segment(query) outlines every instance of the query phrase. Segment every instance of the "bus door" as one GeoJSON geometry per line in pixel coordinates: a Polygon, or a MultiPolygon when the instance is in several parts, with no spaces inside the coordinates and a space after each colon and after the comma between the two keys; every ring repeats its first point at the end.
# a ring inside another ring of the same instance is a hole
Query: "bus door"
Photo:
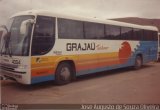
{"type": "Polygon", "coordinates": [[[31,69],[31,82],[34,83],[35,83],[48,80],[53,79],[53,73],[54,69],[52,67],[52,61],[49,56],[52,56],[49,54],[54,45],[55,41],[55,18],[43,16],[37,16],[37,22],[36,22],[34,31],[32,40],[32,44],[31,55],[32,55],[31,62],[32,60],[31,69]],[[51,77],[49,76],[50,74],[51,76],[51,77]]]}

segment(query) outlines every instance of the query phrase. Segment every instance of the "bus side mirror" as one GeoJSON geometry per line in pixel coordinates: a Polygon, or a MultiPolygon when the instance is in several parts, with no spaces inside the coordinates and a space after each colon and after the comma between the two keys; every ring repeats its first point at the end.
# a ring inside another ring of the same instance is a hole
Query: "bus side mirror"
{"type": "Polygon", "coordinates": [[[27,33],[28,29],[28,25],[30,24],[34,24],[34,20],[33,19],[29,19],[27,20],[26,20],[21,23],[20,30],[20,34],[25,35],[27,33]]]}
{"type": "Polygon", "coordinates": [[[3,35],[4,37],[8,32],[8,30],[6,26],[5,25],[1,25],[3,26],[0,26],[0,37],[1,39],[3,35]]]}
{"type": "MultiPolygon", "coordinates": [[[[0,42],[2,41],[3,38],[5,40],[9,32],[8,31],[7,27],[5,25],[0,26],[0,42]]],[[[1,43],[0,43],[1,44],[1,43]]]]}

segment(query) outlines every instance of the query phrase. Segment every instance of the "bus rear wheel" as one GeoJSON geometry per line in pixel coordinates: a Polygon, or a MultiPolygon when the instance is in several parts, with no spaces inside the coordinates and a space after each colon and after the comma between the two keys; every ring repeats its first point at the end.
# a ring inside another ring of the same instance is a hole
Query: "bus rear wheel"
{"type": "Polygon", "coordinates": [[[71,80],[72,72],[71,65],[69,63],[63,62],[59,64],[56,71],[55,80],[56,84],[61,85],[68,84],[71,80]]]}
{"type": "Polygon", "coordinates": [[[134,69],[138,70],[139,69],[142,67],[142,57],[138,55],[139,56],[136,56],[135,62],[134,69]]]}

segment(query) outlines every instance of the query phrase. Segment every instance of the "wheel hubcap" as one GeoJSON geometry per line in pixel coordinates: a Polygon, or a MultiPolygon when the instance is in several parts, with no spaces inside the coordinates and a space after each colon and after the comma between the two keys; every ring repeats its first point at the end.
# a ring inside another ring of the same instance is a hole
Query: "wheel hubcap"
{"type": "Polygon", "coordinates": [[[70,76],[70,71],[67,67],[63,67],[61,70],[61,77],[64,79],[62,80],[67,80],[70,76]]]}
{"type": "Polygon", "coordinates": [[[141,60],[139,59],[137,59],[137,66],[140,67],[141,65],[141,60]]]}

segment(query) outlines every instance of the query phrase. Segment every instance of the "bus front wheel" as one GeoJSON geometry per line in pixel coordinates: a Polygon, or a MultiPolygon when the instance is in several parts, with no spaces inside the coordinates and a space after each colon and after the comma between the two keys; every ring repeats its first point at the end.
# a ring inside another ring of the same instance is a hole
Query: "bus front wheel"
{"type": "Polygon", "coordinates": [[[72,73],[71,66],[69,63],[63,62],[59,64],[56,71],[55,80],[56,84],[61,85],[63,85],[69,83],[71,80],[72,73]]]}
{"type": "Polygon", "coordinates": [[[135,62],[134,69],[136,69],[136,70],[141,68],[142,66],[142,57],[138,55],[139,56],[136,56],[135,62]]]}

